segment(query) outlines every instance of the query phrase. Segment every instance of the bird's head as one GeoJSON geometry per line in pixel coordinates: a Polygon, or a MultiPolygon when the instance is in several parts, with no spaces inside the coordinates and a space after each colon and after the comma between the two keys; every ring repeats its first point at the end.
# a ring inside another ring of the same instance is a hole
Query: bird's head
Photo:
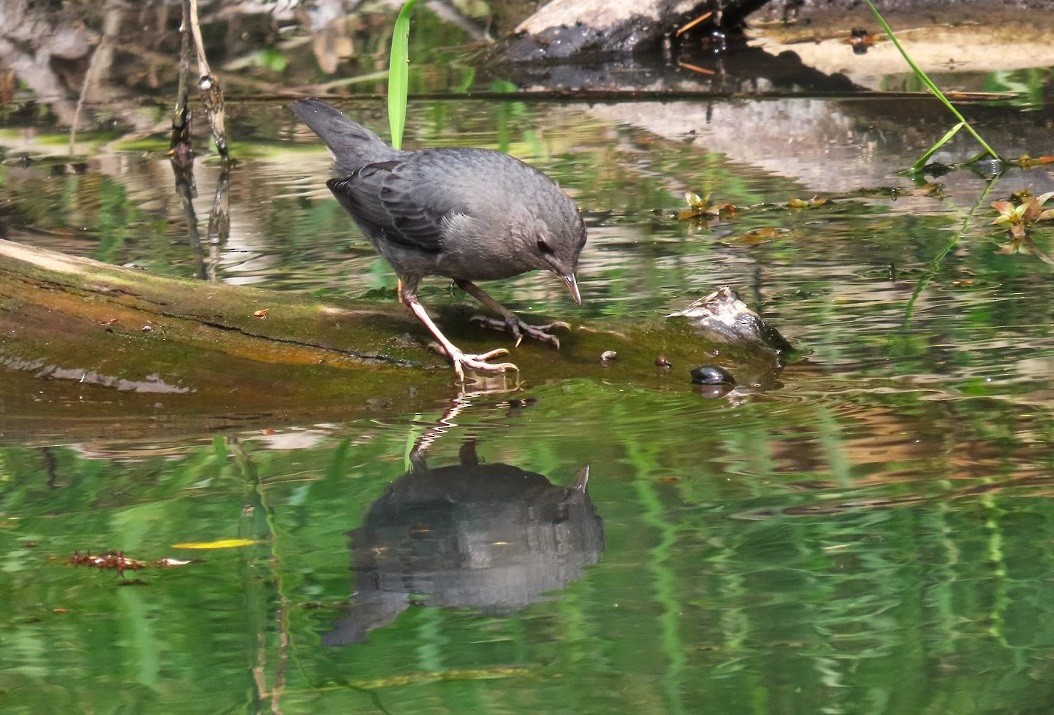
{"type": "Polygon", "coordinates": [[[564,281],[575,303],[580,305],[582,301],[576,278],[576,273],[579,257],[586,241],[586,230],[580,211],[568,197],[566,203],[562,202],[551,214],[534,218],[533,230],[524,236],[529,251],[537,268],[552,272],[564,281]]]}

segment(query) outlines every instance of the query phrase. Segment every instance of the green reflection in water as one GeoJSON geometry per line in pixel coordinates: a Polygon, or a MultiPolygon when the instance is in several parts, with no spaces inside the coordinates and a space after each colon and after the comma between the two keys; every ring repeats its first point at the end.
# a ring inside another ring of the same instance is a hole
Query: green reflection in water
{"type": "MultiPolygon", "coordinates": [[[[349,531],[362,527],[370,508],[407,469],[408,447],[421,431],[409,415],[345,424],[335,415],[326,425],[257,424],[274,427],[229,436],[155,437],[117,444],[72,436],[55,445],[14,430],[0,450],[0,701],[9,712],[79,711],[208,712],[277,707],[286,712],[550,712],[889,713],[1043,711],[1054,701],[1050,476],[1054,467],[1049,313],[1054,291],[1048,267],[1027,257],[1001,255],[979,205],[975,222],[952,202],[846,196],[804,212],[779,208],[791,197],[810,198],[807,186],[738,161],[700,141],[661,139],[642,128],[608,122],[579,104],[424,102],[411,104],[408,143],[504,148],[553,174],[586,210],[591,238],[582,262],[587,304],[571,316],[561,286],[532,275],[494,285],[497,299],[601,328],[618,319],[652,320],[727,281],[811,354],[770,393],[714,402],[689,391],[686,365],[675,365],[665,389],[653,393],[604,378],[549,385],[532,375],[534,405],[515,409],[482,399],[428,454],[435,467],[455,464],[462,440],[474,436],[484,462],[511,464],[565,487],[582,464],[592,465],[590,495],[604,526],[604,552],[559,592],[510,613],[420,605],[374,628],[362,643],[327,649],[320,642],[345,613],[351,586],[349,531]],[[62,564],[76,550],[122,548],[132,558],[199,557],[202,563],[127,573],[126,578],[62,564]],[[733,221],[704,226],[675,220],[684,189],[752,208],[733,221]],[[178,552],[171,544],[239,536],[259,542],[236,551],[178,552]],[[766,225],[789,230],[771,241],[752,243],[743,234],[766,225]]],[[[292,119],[283,105],[232,105],[232,124],[248,149],[230,176],[233,231],[215,250],[217,278],[340,298],[394,285],[394,279],[322,186],[329,162],[318,143],[292,142],[292,119]]],[[[78,168],[48,153],[43,135],[31,165],[0,164],[5,228],[39,245],[183,276],[201,275],[160,141],[101,153],[78,168]]],[[[417,91],[478,81],[470,69],[455,66],[446,74],[411,73],[417,91]]],[[[205,160],[196,167],[202,228],[219,172],[205,160]]],[[[377,105],[346,103],[348,111],[383,129],[377,105]]],[[[438,301],[456,300],[436,281],[427,288],[438,301]]],[[[1047,251],[1052,234],[1038,230],[1036,244],[1047,251]]]]}
{"type": "MultiPolygon", "coordinates": [[[[511,411],[491,399],[473,405],[428,453],[435,467],[455,462],[462,438],[475,436],[481,460],[540,472],[559,485],[583,462],[592,464],[591,494],[608,541],[600,561],[551,597],[510,613],[488,614],[474,608],[416,607],[373,629],[362,643],[329,649],[318,644],[349,598],[348,530],[359,527],[368,509],[400,474],[409,424],[362,422],[198,442],[3,448],[4,649],[0,656],[7,701],[16,711],[58,701],[103,710],[121,706],[194,712],[246,706],[311,710],[382,705],[392,711],[700,711],[784,713],[813,711],[986,712],[994,708],[1037,709],[1047,702],[1052,647],[1049,538],[1054,530],[1054,511],[1048,499],[1050,456],[1032,451],[1029,438],[973,426],[969,401],[954,415],[910,403],[895,411],[862,403],[817,417],[811,405],[776,395],[731,407],[682,391],[659,395],[582,384],[533,389],[534,405],[511,411]],[[130,586],[115,575],[61,564],[74,550],[122,548],[132,557],[150,560],[175,554],[170,544],[237,536],[259,540],[251,548],[197,552],[201,564],[126,573],[130,586]],[[922,444],[876,450],[889,430],[917,435],[922,444]],[[987,466],[973,471],[959,467],[964,448],[987,466]]],[[[1049,417],[1037,418],[1038,431],[1049,432],[1049,417]]]]}

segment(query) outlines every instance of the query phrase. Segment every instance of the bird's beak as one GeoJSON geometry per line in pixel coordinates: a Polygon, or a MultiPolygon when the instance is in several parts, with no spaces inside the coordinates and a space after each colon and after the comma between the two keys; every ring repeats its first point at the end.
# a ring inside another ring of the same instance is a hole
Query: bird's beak
{"type": "Polygon", "coordinates": [[[577,305],[581,305],[582,301],[575,275],[572,273],[567,275],[561,276],[567,286],[573,300],[577,305]]]}

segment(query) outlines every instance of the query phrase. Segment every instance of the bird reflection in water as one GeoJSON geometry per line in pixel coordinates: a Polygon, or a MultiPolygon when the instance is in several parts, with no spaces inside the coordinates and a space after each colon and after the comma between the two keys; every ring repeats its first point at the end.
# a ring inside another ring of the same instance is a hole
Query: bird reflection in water
{"type": "Polygon", "coordinates": [[[420,448],[412,453],[412,469],[389,486],[385,494],[371,506],[361,527],[351,532],[353,598],[348,611],[322,639],[325,646],[362,642],[370,631],[389,623],[411,605],[474,608],[490,614],[505,614],[539,601],[581,577],[584,567],[596,563],[605,546],[602,522],[587,494],[588,465],[580,469],[568,487],[555,486],[542,475],[504,464],[484,464],[478,460],[474,441],[466,441],[460,450],[459,464],[436,468],[427,467],[420,448]]]}

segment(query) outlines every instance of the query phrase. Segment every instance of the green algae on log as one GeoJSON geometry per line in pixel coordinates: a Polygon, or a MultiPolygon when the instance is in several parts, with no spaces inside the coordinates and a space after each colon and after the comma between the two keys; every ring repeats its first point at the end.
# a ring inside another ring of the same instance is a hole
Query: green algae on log
{"type": "MultiPolygon", "coordinates": [[[[325,304],[296,294],[159,276],[7,241],[0,241],[0,364],[6,368],[5,415],[23,418],[53,416],[61,403],[64,415],[152,415],[278,414],[352,417],[369,413],[407,414],[457,392],[447,362],[427,348],[427,333],[399,304],[352,301],[325,304]]],[[[688,371],[701,362],[719,362],[758,385],[772,384],[778,369],[769,353],[706,339],[686,320],[665,319],[576,327],[562,338],[562,349],[528,342],[513,350],[511,337],[473,325],[464,306],[442,309],[440,319],[454,342],[470,352],[508,346],[523,386],[566,379],[599,379],[654,389],[685,389],[688,371]],[[600,361],[605,350],[618,352],[617,361],[600,361]],[[656,356],[663,355],[673,368],[656,367],[656,356]]],[[[511,373],[504,382],[514,388],[517,376],[511,373]]]]}

